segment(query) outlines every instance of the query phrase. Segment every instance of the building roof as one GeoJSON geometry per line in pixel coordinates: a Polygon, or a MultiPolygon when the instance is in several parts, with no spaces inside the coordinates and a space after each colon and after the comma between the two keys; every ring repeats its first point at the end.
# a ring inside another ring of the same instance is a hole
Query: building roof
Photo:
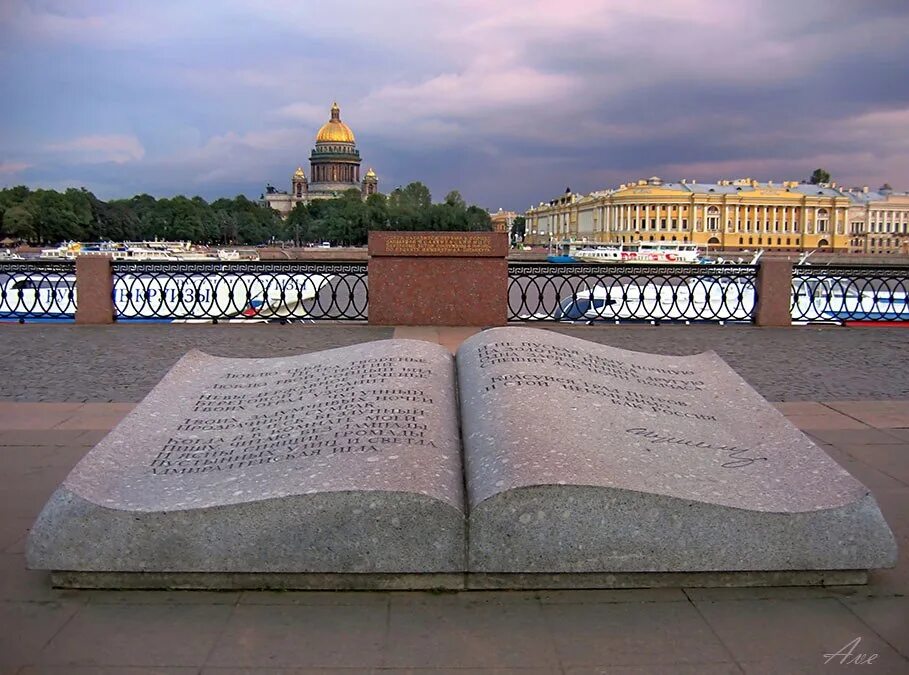
{"type": "Polygon", "coordinates": [[[316,138],[316,143],[336,142],[355,143],[355,137],[351,129],[344,123],[340,119],[340,109],[336,101],[331,108],[331,119],[319,129],[316,138]]]}

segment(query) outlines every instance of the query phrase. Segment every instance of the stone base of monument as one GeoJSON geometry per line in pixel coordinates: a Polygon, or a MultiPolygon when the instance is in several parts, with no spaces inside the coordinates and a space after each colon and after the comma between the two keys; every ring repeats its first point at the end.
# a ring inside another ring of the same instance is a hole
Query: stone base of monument
{"type": "Polygon", "coordinates": [[[698,572],[681,572],[605,573],[513,574],[473,573],[466,576],[466,588],[470,590],[553,590],[588,589],[680,588],[799,586],[834,586],[866,584],[868,579],[867,570],[788,571],[698,572]]]}
{"type": "Polygon", "coordinates": [[[72,572],[59,571],[51,573],[51,585],[58,588],[96,589],[147,590],[325,590],[389,591],[410,590],[463,590],[466,586],[463,573],[403,574],[366,573],[361,574],[309,573],[229,573],[207,572],[196,573],[174,572],[161,573],[147,572],[72,572]]]}
{"type": "Polygon", "coordinates": [[[139,590],[330,590],[385,591],[532,590],[607,589],[702,587],[834,586],[867,584],[867,572],[863,570],[835,570],[831,571],[784,571],[726,572],[544,574],[316,574],[243,573],[57,572],[51,572],[51,585],[57,588],[139,590]]]}

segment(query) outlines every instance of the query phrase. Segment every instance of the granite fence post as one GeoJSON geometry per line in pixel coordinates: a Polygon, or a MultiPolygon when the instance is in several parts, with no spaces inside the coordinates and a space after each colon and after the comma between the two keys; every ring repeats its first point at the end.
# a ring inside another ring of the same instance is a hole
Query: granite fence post
{"type": "Polygon", "coordinates": [[[77,256],[76,261],[76,287],[78,296],[76,315],[76,324],[113,324],[114,318],[112,260],[109,256],[77,256]]]}
{"type": "Polygon", "coordinates": [[[759,263],[756,282],[757,304],[755,309],[754,324],[760,326],[774,327],[791,326],[791,311],[792,277],[793,266],[791,261],[783,259],[774,259],[762,258],[759,263]]]}

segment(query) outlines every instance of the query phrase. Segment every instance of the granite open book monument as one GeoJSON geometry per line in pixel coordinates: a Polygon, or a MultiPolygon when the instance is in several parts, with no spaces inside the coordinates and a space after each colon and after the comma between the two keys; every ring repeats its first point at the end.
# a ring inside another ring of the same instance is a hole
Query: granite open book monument
{"type": "Polygon", "coordinates": [[[132,587],[449,588],[768,583],[856,583],[867,570],[895,564],[896,543],[871,493],[774,409],[714,353],[673,358],[625,351],[542,330],[498,327],[467,339],[454,358],[439,345],[409,340],[382,341],[294,357],[238,360],[189,352],[120,424],[83,458],[49,500],[29,536],[27,555],[29,567],[50,570],[58,585],[132,587]]]}

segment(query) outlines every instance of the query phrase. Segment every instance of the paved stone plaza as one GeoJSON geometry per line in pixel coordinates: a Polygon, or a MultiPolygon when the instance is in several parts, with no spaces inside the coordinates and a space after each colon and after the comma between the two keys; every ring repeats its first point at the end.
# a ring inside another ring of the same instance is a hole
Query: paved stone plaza
{"type": "Polygon", "coordinates": [[[296,673],[329,672],[674,673],[909,672],[909,372],[904,363],[909,331],[899,328],[820,328],[762,329],[743,326],[567,327],[559,330],[590,340],[643,351],[683,354],[713,349],[839,463],[872,490],[900,545],[900,561],[895,569],[873,572],[868,586],[830,588],[672,589],[606,591],[411,593],[67,591],[50,589],[47,574],[24,570],[25,535],[42,505],[76,462],[192,347],[225,356],[272,356],[303,353],[396,336],[432,340],[453,348],[471,329],[394,329],[333,325],[243,326],[120,326],[0,325],[0,496],[0,675],[19,673],[296,673]],[[823,655],[845,650],[860,637],[853,654],[878,655],[869,666],[846,665],[823,655]]]}

